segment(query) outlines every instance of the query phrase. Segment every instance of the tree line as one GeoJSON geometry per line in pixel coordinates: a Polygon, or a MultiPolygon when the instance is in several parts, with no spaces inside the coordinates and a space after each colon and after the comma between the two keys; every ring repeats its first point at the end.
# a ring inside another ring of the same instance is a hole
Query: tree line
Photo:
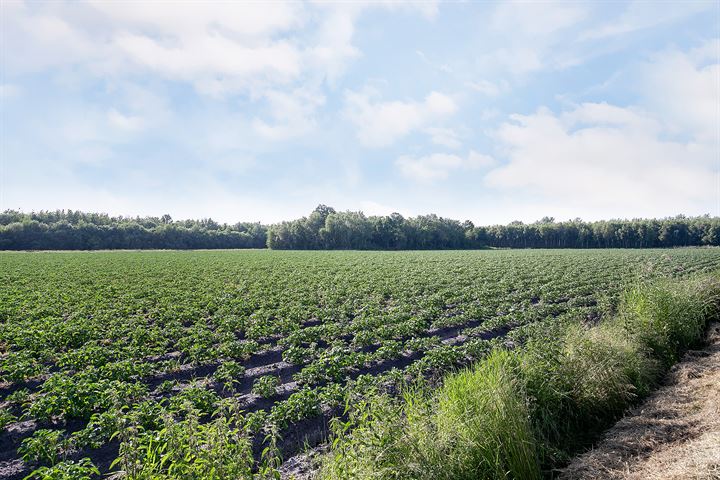
{"type": "Polygon", "coordinates": [[[585,222],[579,219],[558,222],[550,216],[533,223],[513,222],[507,225],[476,226],[470,221],[461,222],[432,214],[406,218],[397,213],[386,216],[366,216],[361,212],[339,211],[321,204],[307,217],[270,225],[247,222],[221,224],[210,219],[174,221],[168,214],[161,217],[113,217],[103,214],[64,210],[25,213],[11,209],[0,214],[0,249],[7,250],[176,249],[222,249],[245,248],[296,249],[373,249],[377,250],[511,248],[639,248],[720,245],[720,218],[707,216],[695,217],[678,216],[661,219],[616,220],[585,222]]]}
{"type": "Polygon", "coordinates": [[[211,249],[266,248],[267,227],[257,223],[220,224],[210,219],[173,221],[169,214],[158,217],[113,217],[103,214],[67,210],[26,213],[8,210],[0,214],[0,249],[9,250],[86,250],[109,249],[211,249]]]}

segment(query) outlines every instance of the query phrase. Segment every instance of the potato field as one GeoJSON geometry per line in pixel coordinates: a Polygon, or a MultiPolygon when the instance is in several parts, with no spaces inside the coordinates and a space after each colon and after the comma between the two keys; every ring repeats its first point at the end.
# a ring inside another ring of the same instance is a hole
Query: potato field
{"type": "Polygon", "coordinates": [[[312,251],[151,251],[0,253],[0,478],[96,478],[113,471],[123,472],[126,478],[215,478],[272,477],[288,458],[327,439],[330,420],[343,415],[348,393],[380,389],[390,391],[413,378],[433,378],[484,357],[495,346],[509,349],[558,322],[573,321],[595,324],[615,309],[620,294],[632,283],[667,277],[679,277],[720,268],[720,250],[712,248],[638,250],[511,250],[398,252],[312,251]]]}

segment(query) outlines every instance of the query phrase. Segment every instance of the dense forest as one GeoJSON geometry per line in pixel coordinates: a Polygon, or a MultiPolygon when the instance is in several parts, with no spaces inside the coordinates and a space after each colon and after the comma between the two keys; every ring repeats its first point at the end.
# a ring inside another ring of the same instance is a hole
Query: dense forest
{"type": "Polygon", "coordinates": [[[265,248],[268,228],[258,223],[219,224],[211,219],[174,221],[168,214],[161,217],[111,217],[105,214],[89,213],[68,210],[64,211],[24,213],[16,211],[6,211],[0,214],[0,250],[84,250],[107,249],[209,249],[232,248],[265,248]]]}
{"type": "Polygon", "coordinates": [[[210,219],[174,221],[168,214],[158,217],[111,217],[105,214],[89,213],[68,210],[25,213],[11,210],[0,213],[0,249],[13,250],[178,249],[260,248],[283,249],[370,249],[389,250],[412,249],[468,249],[492,247],[507,248],[637,248],[720,245],[720,218],[706,216],[585,222],[579,219],[558,222],[548,216],[534,223],[513,222],[507,225],[476,226],[470,221],[461,222],[432,215],[424,215],[408,218],[396,213],[386,216],[366,216],[361,212],[340,212],[321,204],[309,216],[268,226],[257,223],[220,224],[210,219]]]}

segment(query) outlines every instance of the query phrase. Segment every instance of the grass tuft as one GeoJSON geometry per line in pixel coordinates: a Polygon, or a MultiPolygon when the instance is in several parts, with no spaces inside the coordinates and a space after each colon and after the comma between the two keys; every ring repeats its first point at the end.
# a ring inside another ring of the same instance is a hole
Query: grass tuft
{"type": "Polygon", "coordinates": [[[470,479],[485,478],[539,478],[539,473],[535,441],[531,426],[527,402],[518,377],[519,369],[516,355],[502,350],[495,350],[475,368],[450,376],[439,391],[437,407],[434,422],[437,427],[437,436],[434,440],[442,449],[445,456],[443,460],[447,473],[444,478],[470,479]]]}
{"type": "Polygon", "coordinates": [[[336,479],[443,479],[514,478],[535,479],[541,477],[528,407],[518,379],[518,364],[515,356],[506,351],[496,350],[475,368],[463,371],[448,377],[437,392],[417,388],[407,391],[402,399],[396,400],[387,395],[376,395],[352,408],[348,422],[336,424],[333,453],[326,459],[319,478],[336,479]]]}

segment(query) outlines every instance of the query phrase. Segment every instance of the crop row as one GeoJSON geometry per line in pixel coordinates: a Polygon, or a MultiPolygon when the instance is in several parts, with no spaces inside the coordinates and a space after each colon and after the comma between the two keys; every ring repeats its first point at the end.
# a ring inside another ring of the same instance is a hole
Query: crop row
{"type": "Polygon", "coordinates": [[[105,471],[116,457],[128,460],[119,446],[143,435],[122,436],[130,427],[153,433],[167,427],[167,418],[209,422],[216,411],[233,411],[232,425],[241,424],[250,438],[251,455],[260,456],[259,442],[269,430],[281,433],[282,454],[293,452],[287,439],[312,437],[312,430],[339,412],[348,392],[372,388],[389,388],[414,376],[430,376],[481,357],[510,330],[514,340],[537,327],[570,318],[595,322],[616,304],[619,292],[631,281],[718,269],[720,254],[715,248],[629,251],[340,252],[268,252],[264,251],[186,252],[0,253],[0,443],[0,478],[22,478],[32,467],[88,456],[105,471]]]}

